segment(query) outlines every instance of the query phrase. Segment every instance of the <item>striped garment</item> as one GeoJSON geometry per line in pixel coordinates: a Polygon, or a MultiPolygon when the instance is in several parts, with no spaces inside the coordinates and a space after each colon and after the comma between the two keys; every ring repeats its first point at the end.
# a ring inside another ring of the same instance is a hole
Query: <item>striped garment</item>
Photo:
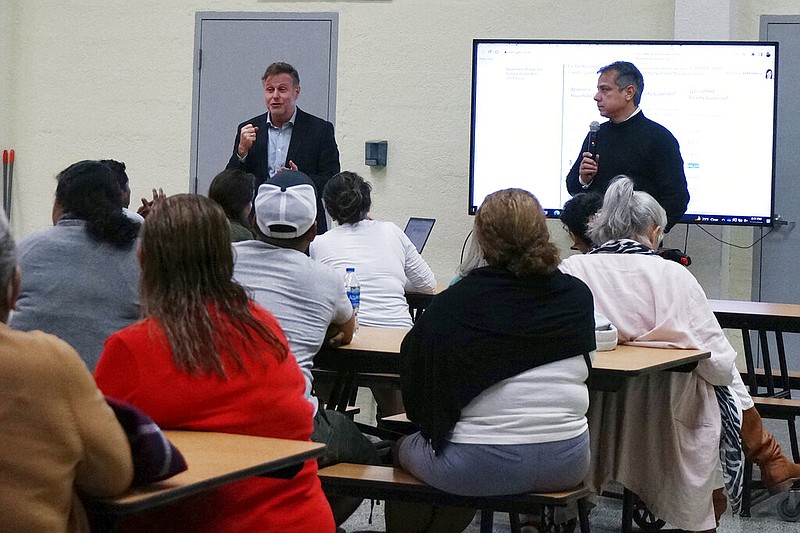
{"type": "Polygon", "coordinates": [[[723,386],[714,386],[715,392],[720,410],[722,426],[722,432],[720,442],[720,460],[722,467],[723,479],[731,506],[732,514],[737,514],[740,507],[744,483],[744,454],[740,437],[742,421],[741,414],[729,387],[723,386]]]}
{"type": "Polygon", "coordinates": [[[187,465],[183,456],[177,448],[169,441],[159,427],[150,417],[138,408],[121,400],[105,396],[106,401],[114,412],[128,439],[131,448],[134,471],[133,485],[138,485],[156,482],[169,478],[187,469],[187,465]]]}

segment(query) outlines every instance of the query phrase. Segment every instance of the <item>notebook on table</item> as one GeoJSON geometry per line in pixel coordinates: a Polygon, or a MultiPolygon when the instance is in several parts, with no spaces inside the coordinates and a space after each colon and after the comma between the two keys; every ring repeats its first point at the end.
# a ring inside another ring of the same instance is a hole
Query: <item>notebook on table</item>
{"type": "Polygon", "coordinates": [[[434,218],[410,217],[405,227],[404,231],[416,248],[419,253],[421,253],[429,237],[435,222],[434,218]]]}

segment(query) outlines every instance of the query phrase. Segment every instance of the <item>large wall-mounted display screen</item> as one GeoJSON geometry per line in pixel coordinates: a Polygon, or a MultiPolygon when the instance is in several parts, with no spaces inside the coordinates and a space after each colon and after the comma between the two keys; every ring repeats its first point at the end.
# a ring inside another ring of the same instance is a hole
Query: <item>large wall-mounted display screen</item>
{"type": "Polygon", "coordinates": [[[633,62],[644,75],[644,90],[640,105],[646,116],[668,128],[680,144],[691,201],[682,222],[742,225],[765,225],[772,224],[778,43],[754,42],[680,42],[475,40],[473,44],[473,71],[469,211],[472,215],[488,193],[508,187],[521,187],[535,194],[550,217],[557,217],[564,203],[570,198],[564,179],[578,156],[591,122],[608,120],[600,116],[593,97],[597,91],[598,69],[615,61],[633,62]]]}

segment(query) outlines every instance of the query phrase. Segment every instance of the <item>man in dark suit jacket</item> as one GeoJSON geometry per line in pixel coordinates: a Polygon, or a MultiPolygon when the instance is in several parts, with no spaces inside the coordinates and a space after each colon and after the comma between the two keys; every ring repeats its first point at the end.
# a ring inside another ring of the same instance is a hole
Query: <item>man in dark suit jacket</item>
{"type": "Polygon", "coordinates": [[[265,102],[268,112],[241,123],[238,127],[232,155],[227,168],[240,168],[256,177],[257,186],[281,170],[300,170],[311,178],[316,188],[318,234],[327,230],[327,222],[321,198],[326,183],[332,176],[340,171],[339,153],[331,123],[303,111],[296,106],[296,101],[300,93],[299,76],[295,68],[287,63],[273,63],[266,70],[262,78],[265,102]]]}

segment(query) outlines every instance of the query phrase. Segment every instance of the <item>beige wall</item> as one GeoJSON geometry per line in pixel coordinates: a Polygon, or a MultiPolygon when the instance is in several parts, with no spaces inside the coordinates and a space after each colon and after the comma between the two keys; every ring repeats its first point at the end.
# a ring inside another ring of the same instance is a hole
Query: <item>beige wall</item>
{"type": "Polygon", "coordinates": [[[12,126],[9,119],[11,106],[11,86],[12,76],[8,75],[11,71],[11,59],[14,40],[14,25],[11,16],[11,0],[0,0],[0,150],[4,149],[13,148],[12,126]]]}
{"type": "MultiPolygon", "coordinates": [[[[135,199],[156,185],[171,193],[187,191],[188,184],[195,11],[339,12],[337,134],[344,168],[360,172],[374,184],[374,216],[403,224],[410,214],[435,216],[438,220],[425,255],[441,282],[450,279],[457,265],[461,246],[473,220],[466,213],[469,148],[471,40],[477,38],[673,39],[676,33],[675,12],[684,3],[667,0],[638,1],[474,0],[419,0],[328,2],[156,0],[93,0],[54,2],[39,0],[0,0],[4,21],[14,30],[1,32],[0,67],[12,67],[14,77],[0,82],[0,144],[17,148],[13,225],[19,237],[48,225],[56,173],[74,161],[87,158],[114,158],[127,162],[135,199]],[[377,171],[363,165],[363,141],[377,138],[389,140],[388,167],[377,171]]],[[[693,229],[688,240],[693,259],[713,265],[713,275],[697,274],[711,295],[749,297],[749,256],[731,258],[728,249],[699,238],[700,232],[693,229]]],[[[759,13],[786,13],[793,2],[742,1],[732,20],[743,38],[757,39],[759,13]]],[[[563,249],[567,249],[559,223],[550,224],[563,249]]],[[[675,246],[684,246],[680,229],[675,246]]],[[[747,241],[740,230],[732,237],[747,241]]],[[[265,55],[264,64],[276,59],[265,55]]]]}

